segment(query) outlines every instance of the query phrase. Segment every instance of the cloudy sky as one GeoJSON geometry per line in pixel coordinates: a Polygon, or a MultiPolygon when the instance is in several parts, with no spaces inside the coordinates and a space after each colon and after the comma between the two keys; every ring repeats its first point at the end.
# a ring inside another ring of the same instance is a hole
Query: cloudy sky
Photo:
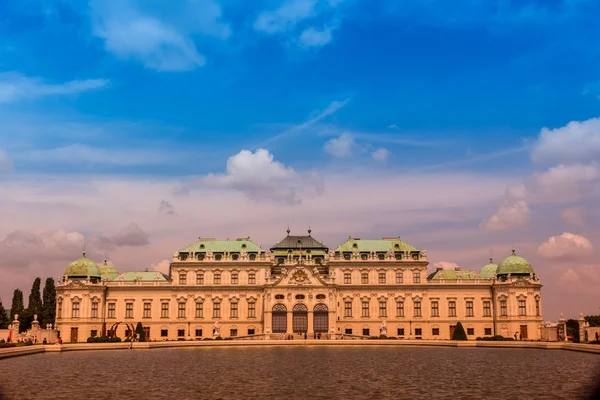
{"type": "Polygon", "coordinates": [[[119,271],[165,268],[173,252],[201,236],[223,238],[248,237],[267,248],[283,237],[288,224],[294,234],[303,234],[311,224],[313,235],[333,248],[351,236],[374,238],[398,235],[418,248],[426,248],[432,265],[479,270],[491,254],[500,262],[514,245],[518,254],[529,259],[543,281],[544,319],[556,319],[562,310],[568,317],[599,312],[600,188],[600,53],[598,46],[600,4],[592,0],[463,1],[257,0],[252,2],[207,0],[153,1],[129,0],[6,0],[0,3],[0,295],[7,306],[16,286],[28,293],[34,277],[60,276],[68,263],[79,256],[84,243],[90,256],[100,263],[106,255],[119,271]]]}

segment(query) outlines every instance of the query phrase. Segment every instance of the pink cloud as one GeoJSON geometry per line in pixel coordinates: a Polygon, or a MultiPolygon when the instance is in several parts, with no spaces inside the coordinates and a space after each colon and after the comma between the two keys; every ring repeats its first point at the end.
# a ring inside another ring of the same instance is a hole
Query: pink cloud
{"type": "Polygon", "coordinates": [[[539,246],[537,252],[543,257],[551,259],[560,259],[564,258],[573,259],[579,259],[592,253],[594,248],[590,240],[583,236],[567,232],[566,232],[558,236],[552,236],[544,243],[539,246]]]}
{"type": "Polygon", "coordinates": [[[567,223],[572,225],[585,226],[587,213],[585,208],[581,206],[573,207],[567,208],[561,211],[561,218],[567,223]]]}

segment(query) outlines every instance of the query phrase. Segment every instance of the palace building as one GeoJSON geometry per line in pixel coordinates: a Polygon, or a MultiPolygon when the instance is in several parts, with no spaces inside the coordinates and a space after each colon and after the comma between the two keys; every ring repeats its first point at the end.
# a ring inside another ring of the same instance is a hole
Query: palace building
{"type": "Polygon", "coordinates": [[[199,340],[207,338],[279,338],[291,334],[307,334],[311,339],[320,333],[323,338],[357,338],[386,335],[404,339],[451,339],[456,323],[461,322],[469,339],[495,335],[533,340],[541,339],[542,314],[540,282],[528,261],[513,253],[496,265],[491,261],[478,271],[438,269],[428,275],[426,251],[417,249],[397,237],[375,239],[351,238],[332,250],[311,235],[293,236],[287,229],[287,236],[266,251],[248,238],[229,240],[202,238],[173,254],[169,275],[153,271],[119,272],[105,262],[99,266],[84,255],[69,265],[57,287],[57,327],[65,342],[82,342],[93,336],[129,337],[140,321],[148,340],[199,340]]]}

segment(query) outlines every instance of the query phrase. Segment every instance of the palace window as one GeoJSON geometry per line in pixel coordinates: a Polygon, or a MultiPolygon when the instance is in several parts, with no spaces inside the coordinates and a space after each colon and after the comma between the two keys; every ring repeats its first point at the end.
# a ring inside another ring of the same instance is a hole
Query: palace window
{"type": "Polygon", "coordinates": [[[363,328],[362,330],[362,334],[365,336],[370,336],[370,329],[366,328],[363,328]]]}
{"type": "Polygon", "coordinates": [[[485,328],[484,329],[484,335],[492,335],[492,328],[487,327],[485,328]]]}
{"type": "Polygon", "coordinates": [[[60,301],[58,302],[57,319],[62,318],[62,301],[60,301]]]}
{"type": "Polygon", "coordinates": [[[368,255],[366,253],[362,253],[361,255],[361,259],[363,260],[367,260],[368,259],[368,255]]]}
{"type": "Polygon", "coordinates": [[[449,317],[456,317],[456,302],[454,301],[449,301],[449,309],[448,313],[449,317]]]}
{"type": "Polygon", "coordinates": [[[151,303],[147,302],[142,306],[144,307],[143,312],[143,318],[151,318],[151,303]]]}
{"type": "Polygon", "coordinates": [[[419,301],[415,301],[414,304],[414,316],[417,317],[421,317],[421,302],[419,301]]]}
{"type": "Polygon", "coordinates": [[[165,302],[164,301],[161,305],[161,318],[168,318],[169,316],[169,303],[165,302]]]}
{"type": "Polygon", "coordinates": [[[91,305],[91,318],[98,318],[98,302],[94,301],[91,305]]]}
{"type": "Polygon", "coordinates": [[[256,316],[256,302],[252,300],[248,302],[248,318],[255,318],[256,316]]]}
{"type": "Polygon", "coordinates": [[[474,312],[473,301],[466,301],[466,316],[468,317],[472,317],[474,316],[474,312]]]}
{"type": "Polygon", "coordinates": [[[214,274],[214,284],[220,284],[221,282],[221,274],[217,272],[215,273],[214,274]]]}
{"type": "Polygon", "coordinates": [[[524,300],[519,300],[518,305],[519,303],[519,315],[521,316],[525,316],[526,314],[526,301],[524,300]]]}
{"type": "Polygon", "coordinates": [[[196,329],[195,332],[195,336],[198,337],[202,337],[202,333],[203,333],[202,329],[196,329]]]}
{"type": "Polygon", "coordinates": [[[484,316],[488,317],[491,316],[491,302],[489,301],[484,301],[483,304],[483,312],[484,316]]]}
{"type": "Polygon", "coordinates": [[[213,318],[220,318],[221,316],[221,304],[220,302],[216,302],[214,303],[213,304],[213,318]]]}
{"type": "Polygon", "coordinates": [[[362,311],[361,316],[364,317],[369,317],[369,302],[367,301],[362,301],[362,311]]]}
{"type": "Polygon", "coordinates": [[[214,257],[214,259],[218,261],[222,259],[223,255],[221,254],[215,254],[214,257]]]}
{"type": "Polygon", "coordinates": [[[185,330],[183,329],[178,329],[177,334],[178,337],[184,337],[185,335],[185,330]]]}
{"type": "Polygon", "coordinates": [[[507,316],[507,301],[505,300],[500,300],[500,311],[501,316],[507,316]]]}
{"type": "Polygon", "coordinates": [[[402,271],[396,271],[396,284],[402,284],[403,282],[403,275],[402,271]]]}
{"type": "Polygon", "coordinates": [[[537,299],[535,301],[536,312],[536,316],[540,316],[540,301],[541,300],[537,299]]]}
{"type": "Polygon", "coordinates": [[[379,284],[385,284],[386,282],[386,273],[384,272],[379,272],[378,276],[379,280],[379,284]]]}
{"type": "Polygon", "coordinates": [[[299,294],[294,297],[298,300],[302,300],[305,299],[305,295],[301,294],[299,294]]]}
{"type": "Polygon", "coordinates": [[[236,337],[237,335],[237,331],[238,333],[237,329],[230,329],[230,336],[232,337],[236,337]]]}
{"type": "Polygon", "coordinates": [[[230,318],[238,318],[238,302],[231,302],[230,305],[230,318]]]}
{"type": "Polygon", "coordinates": [[[161,329],[161,337],[168,337],[168,329],[161,329]]]}
{"type": "Polygon", "coordinates": [[[344,304],[344,317],[352,317],[352,302],[350,301],[346,301],[344,304]]]}
{"type": "Polygon", "coordinates": [[[231,284],[238,284],[238,273],[232,273],[231,276],[231,284]]]}
{"type": "Polygon", "coordinates": [[[361,275],[361,284],[368,284],[368,272],[362,272],[361,275]]]}
{"type": "Polygon", "coordinates": [[[420,271],[414,271],[413,274],[413,283],[420,283],[420,271]]]}
{"type": "Polygon", "coordinates": [[[397,336],[403,336],[405,335],[404,330],[404,328],[398,328],[397,331],[397,336]]]}
{"type": "Polygon", "coordinates": [[[382,253],[378,254],[378,259],[380,260],[384,260],[385,258],[385,254],[380,254],[382,253]]]}
{"type": "Polygon", "coordinates": [[[402,260],[402,254],[403,253],[397,252],[395,254],[395,259],[398,260],[402,260]]]}
{"type": "Polygon", "coordinates": [[[399,317],[403,317],[405,316],[404,309],[404,302],[402,301],[397,301],[396,306],[396,316],[399,317]]]}
{"type": "Polygon", "coordinates": [[[187,283],[187,274],[185,273],[180,273],[179,276],[179,284],[182,285],[186,285],[187,283]]]}
{"type": "Polygon", "coordinates": [[[350,328],[345,328],[344,333],[348,335],[352,335],[352,329],[350,328]]]}
{"type": "Polygon", "coordinates": [[[316,297],[316,299],[321,300],[322,300],[326,299],[326,295],[324,294],[317,294],[316,297]]]}
{"type": "Polygon", "coordinates": [[[467,328],[467,335],[471,336],[475,334],[474,332],[474,328],[470,327],[471,328],[467,328]]]}
{"type": "Polygon", "coordinates": [[[386,317],[387,315],[387,302],[385,301],[380,301],[379,304],[379,316],[382,317],[386,317]]]}
{"type": "Polygon", "coordinates": [[[202,273],[197,273],[196,276],[196,284],[199,285],[203,285],[204,283],[204,274],[202,273]]]}
{"type": "Polygon", "coordinates": [[[277,294],[276,296],[275,294],[275,299],[278,300],[282,300],[286,297],[282,294],[277,294]]]}
{"type": "Polygon", "coordinates": [[[115,318],[116,310],[116,304],[114,303],[109,303],[108,305],[107,318],[115,318]]]}
{"type": "Polygon", "coordinates": [[[249,255],[249,259],[252,260],[256,260],[256,254],[253,253],[249,255]]]}
{"type": "Polygon", "coordinates": [[[431,316],[434,317],[439,317],[439,305],[438,301],[432,301],[431,306],[431,316]]]}
{"type": "Polygon", "coordinates": [[[251,328],[250,328],[247,331],[249,336],[250,335],[254,335],[255,333],[255,329],[251,328]]]}
{"type": "Polygon", "coordinates": [[[256,274],[252,272],[251,271],[248,275],[248,284],[256,284],[256,274]]]}
{"type": "Polygon", "coordinates": [[[79,318],[80,314],[80,303],[78,302],[73,302],[72,305],[72,318],[79,318]]]}
{"type": "Polygon", "coordinates": [[[126,302],[126,307],[125,318],[133,318],[133,303],[129,302],[127,304],[126,302]]]}
{"type": "Polygon", "coordinates": [[[344,284],[351,284],[351,273],[347,272],[345,272],[344,275],[344,284]]]}
{"type": "Polygon", "coordinates": [[[203,318],[203,303],[201,302],[196,302],[195,313],[195,317],[198,318],[203,318]]]}
{"type": "Polygon", "coordinates": [[[186,303],[182,301],[178,303],[178,318],[185,318],[186,316],[186,303]]]}
{"type": "Polygon", "coordinates": [[[422,336],[422,328],[415,328],[415,336],[422,336]]]}
{"type": "Polygon", "coordinates": [[[235,253],[231,255],[233,261],[234,260],[238,260],[239,258],[239,254],[235,253]]]}
{"type": "Polygon", "coordinates": [[[439,336],[439,328],[432,328],[432,335],[435,336],[439,336]]]}

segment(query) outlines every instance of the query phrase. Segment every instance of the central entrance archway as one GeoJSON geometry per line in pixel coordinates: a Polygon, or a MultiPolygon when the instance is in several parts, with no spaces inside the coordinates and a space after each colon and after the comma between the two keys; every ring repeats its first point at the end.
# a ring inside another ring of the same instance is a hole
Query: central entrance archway
{"type": "Polygon", "coordinates": [[[287,333],[287,310],[284,304],[275,304],[272,310],[272,333],[287,333]]]}
{"type": "Polygon", "coordinates": [[[328,307],[324,304],[317,304],[314,308],[313,316],[314,320],[314,332],[319,333],[319,332],[323,333],[327,333],[328,329],[328,307]]]}
{"type": "Polygon", "coordinates": [[[304,333],[308,331],[308,310],[305,304],[296,304],[293,309],[293,333],[304,333]]]}

